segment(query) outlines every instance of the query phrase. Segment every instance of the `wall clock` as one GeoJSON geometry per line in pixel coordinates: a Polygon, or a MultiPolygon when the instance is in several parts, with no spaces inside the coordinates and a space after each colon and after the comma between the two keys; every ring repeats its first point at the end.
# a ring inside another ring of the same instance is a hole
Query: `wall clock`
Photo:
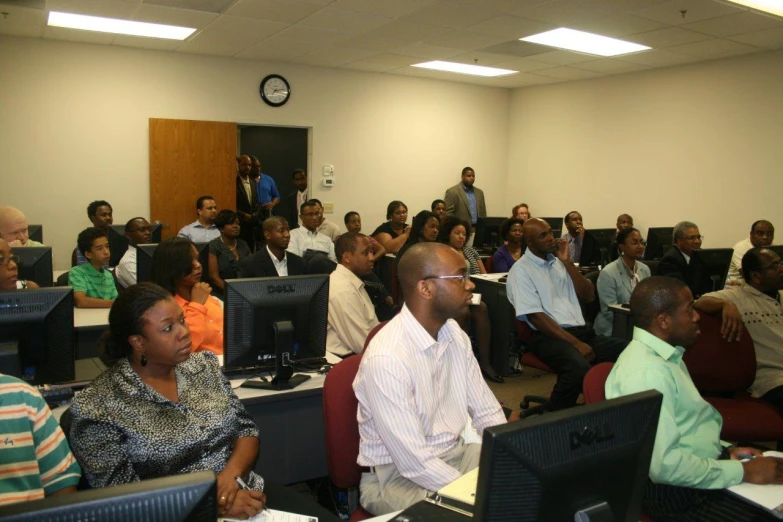
{"type": "Polygon", "coordinates": [[[270,74],[262,80],[259,88],[261,96],[264,102],[273,107],[279,107],[283,105],[289,100],[291,92],[289,84],[285,78],[277,74],[270,74]]]}

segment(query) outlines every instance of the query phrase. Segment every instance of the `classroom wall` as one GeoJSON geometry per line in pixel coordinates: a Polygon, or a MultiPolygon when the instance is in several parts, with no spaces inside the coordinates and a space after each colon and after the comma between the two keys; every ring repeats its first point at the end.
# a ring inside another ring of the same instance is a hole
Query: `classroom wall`
{"type": "Polygon", "coordinates": [[[515,203],[526,201],[536,216],[563,216],[572,209],[581,210],[586,228],[612,227],[619,213],[631,213],[638,227],[671,226],[684,219],[696,222],[705,238],[704,247],[729,247],[747,237],[752,221],[769,218],[778,228],[777,244],[783,241],[783,214],[781,207],[783,184],[783,52],[770,52],[722,60],[582,81],[514,90],[511,99],[511,120],[509,136],[509,180],[506,201],[507,213],[515,203]]]}
{"type": "Polygon", "coordinates": [[[21,207],[31,223],[43,223],[45,242],[54,246],[56,268],[68,269],[77,233],[89,224],[85,206],[94,199],[107,199],[114,207],[115,224],[149,212],[148,118],[193,119],[313,127],[311,163],[314,195],[325,202],[334,202],[335,213],[327,217],[341,224],[344,213],[355,209],[362,214],[364,231],[368,233],[384,220],[386,204],[394,198],[407,202],[412,216],[459,181],[461,169],[468,164],[477,171],[477,185],[485,190],[489,214],[505,214],[505,202],[510,90],[418,78],[126,48],[14,37],[0,37],[0,176],[3,189],[0,203],[21,207]],[[257,93],[261,78],[272,72],[284,75],[292,86],[292,98],[286,106],[277,109],[266,106],[257,93]],[[329,189],[320,187],[322,164],[334,164],[336,185],[329,189]]]}

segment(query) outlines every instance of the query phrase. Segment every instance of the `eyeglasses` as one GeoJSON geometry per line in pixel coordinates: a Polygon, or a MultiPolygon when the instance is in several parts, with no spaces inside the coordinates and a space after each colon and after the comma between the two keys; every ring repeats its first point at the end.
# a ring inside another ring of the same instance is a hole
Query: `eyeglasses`
{"type": "Polygon", "coordinates": [[[689,236],[685,238],[686,240],[691,241],[698,241],[696,240],[702,241],[704,240],[704,236],[702,235],[698,235],[696,236],[689,236]]]}
{"type": "Polygon", "coordinates": [[[6,266],[11,262],[18,265],[20,261],[20,257],[17,255],[12,255],[8,257],[0,257],[0,266],[6,266]]]}
{"type": "Polygon", "coordinates": [[[463,285],[467,285],[470,281],[470,276],[467,272],[466,274],[454,275],[429,276],[423,278],[423,280],[437,279],[446,280],[462,280],[463,285]]]}

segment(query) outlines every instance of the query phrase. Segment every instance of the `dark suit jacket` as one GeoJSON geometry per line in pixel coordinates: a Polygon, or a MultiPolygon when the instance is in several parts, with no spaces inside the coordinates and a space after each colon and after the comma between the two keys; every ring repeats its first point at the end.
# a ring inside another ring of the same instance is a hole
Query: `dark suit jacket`
{"type": "MultiPolygon", "coordinates": [[[[262,247],[255,253],[239,260],[237,278],[274,277],[278,277],[274,264],[266,247],[262,247]]],[[[305,263],[301,257],[287,251],[287,266],[289,276],[300,275],[305,275],[305,263]]]]}
{"type": "MultiPolygon", "coordinates": [[[[251,201],[248,201],[243,184],[239,175],[236,176],[236,211],[252,214],[254,206],[257,201],[257,188],[255,183],[251,181],[250,185],[251,189],[251,201]]],[[[251,222],[245,222],[240,216],[240,237],[251,247],[251,251],[254,250],[255,240],[253,234],[253,227],[251,222]]]]}
{"type": "Polygon", "coordinates": [[[663,256],[658,264],[657,275],[673,277],[677,278],[685,282],[691,290],[694,297],[698,296],[711,290],[711,282],[705,276],[705,271],[703,266],[698,257],[691,257],[690,263],[687,263],[681,251],[675,247],[671,247],[663,256]]]}
{"type": "MultiPolygon", "coordinates": [[[[455,215],[457,218],[470,224],[472,223],[467,196],[461,182],[446,191],[444,199],[447,207],[447,213],[455,215]]],[[[474,186],[474,190],[476,198],[478,217],[487,217],[484,195],[482,190],[474,186]]]]}
{"type": "Polygon", "coordinates": [[[285,199],[285,205],[283,217],[285,217],[288,222],[290,229],[298,228],[298,222],[299,210],[296,204],[297,200],[297,196],[298,190],[296,190],[289,194],[285,199]]]}

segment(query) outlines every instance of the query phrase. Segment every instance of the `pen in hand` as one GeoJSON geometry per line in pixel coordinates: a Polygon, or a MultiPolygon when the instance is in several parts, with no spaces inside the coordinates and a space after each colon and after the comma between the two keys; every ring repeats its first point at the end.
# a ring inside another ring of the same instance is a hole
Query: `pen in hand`
{"type": "MultiPolygon", "coordinates": [[[[249,486],[247,485],[241,477],[237,476],[235,478],[241,489],[246,490],[250,490],[249,486]]],[[[267,511],[268,509],[265,503],[262,509],[263,511],[267,511]]]]}

